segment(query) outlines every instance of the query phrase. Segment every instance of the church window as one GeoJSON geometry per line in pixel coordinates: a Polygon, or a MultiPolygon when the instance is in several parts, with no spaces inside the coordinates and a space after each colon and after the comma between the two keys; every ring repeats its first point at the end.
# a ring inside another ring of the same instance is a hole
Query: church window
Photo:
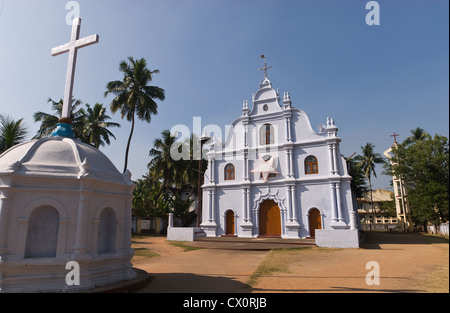
{"type": "Polygon", "coordinates": [[[115,253],[116,227],[116,218],[114,210],[111,208],[105,208],[100,215],[100,222],[98,232],[98,242],[97,251],[99,254],[106,253],[115,253]]]}
{"type": "Polygon", "coordinates": [[[230,163],[225,166],[225,180],[235,180],[235,169],[234,165],[230,163]]]}
{"type": "Polygon", "coordinates": [[[26,241],[24,258],[51,258],[56,256],[57,244],[58,239],[59,221],[60,217],[58,211],[54,208],[50,206],[43,206],[34,210],[30,216],[28,223],[28,227],[26,241]]]}
{"type": "Polygon", "coordinates": [[[267,145],[274,144],[274,129],[272,125],[268,124],[265,124],[261,127],[260,132],[260,144],[263,145],[267,145]]]}
{"type": "Polygon", "coordinates": [[[318,162],[316,157],[314,156],[308,156],[305,160],[305,174],[317,174],[318,172],[318,162]]]}

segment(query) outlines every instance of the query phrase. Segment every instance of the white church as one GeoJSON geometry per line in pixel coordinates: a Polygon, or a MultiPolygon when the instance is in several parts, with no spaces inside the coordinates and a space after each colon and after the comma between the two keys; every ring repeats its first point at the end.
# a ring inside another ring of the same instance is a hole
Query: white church
{"type": "Polygon", "coordinates": [[[205,146],[210,150],[207,154],[208,165],[203,186],[202,228],[208,237],[233,236],[248,238],[264,237],[301,238],[315,237],[317,245],[328,247],[358,247],[359,243],[350,185],[351,180],[345,160],[341,155],[339,147],[341,140],[337,135],[338,129],[332,118],[326,118],[326,125],[319,126],[317,131],[313,130],[307,115],[303,110],[293,107],[289,92],[284,92],[282,101],[278,90],[275,90],[267,76],[268,67],[264,60],[264,79],[260,82],[258,91],[252,96],[252,105],[250,109],[248,101],[244,101],[241,115],[232,124],[225,140],[212,140],[205,146]]]}

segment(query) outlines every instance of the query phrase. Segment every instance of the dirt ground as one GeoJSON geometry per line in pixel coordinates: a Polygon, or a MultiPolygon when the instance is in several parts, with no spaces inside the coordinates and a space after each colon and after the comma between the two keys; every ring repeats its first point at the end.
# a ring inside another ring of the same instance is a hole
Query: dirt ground
{"type": "Polygon", "coordinates": [[[366,233],[366,240],[359,249],[330,249],[314,247],[273,251],[202,249],[185,252],[183,248],[170,245],[164,237],[145,237],[133,240],[133,248],[145,248],[159,255],[151,258],[134,257],[132,261],[134,267],[147,271],[152,277],[152,281],[137,292],[144,293],[204,293],[208,292],[239,293],[254,292],[258,293],[327,292],[448,292],[449,272],[449,248],[448,239],[417,234],[374,233],[366,233]],[[366,268],[367,263],[373,261],[378,262],[380,275],[379,284],[366,284],[366,275],[369,282],[373,282],[373,267],[366,268]],[[253,280],[250,288],[248,283],[251,276],[253,280]],[[268,271],[260,270],[268,266],[268,271]],[[261,271],[261,275],[251,275],[261,271]]]}

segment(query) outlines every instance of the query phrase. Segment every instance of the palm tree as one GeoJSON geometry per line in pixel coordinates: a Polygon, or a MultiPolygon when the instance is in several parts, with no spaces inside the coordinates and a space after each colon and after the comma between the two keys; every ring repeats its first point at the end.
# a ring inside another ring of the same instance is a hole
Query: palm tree
{"type": "Polygon", "coordinates": [[[88,104],[86,104],[86,113],[84,122],[83,141],[88,143],[92,145],[98,149],[100,145],[103,146],[106,144],[110,145],[110,137],[115,138],[114,134],[107,128],[112,127],[120,127],[120,124],[113,122],[107,122],[107,120],[111,119],[110,116],[106,115],[106,108],[104,108],[102,104],[96,103],[93,108],[88,104]]]}
{"type": "Polygon", "coordinates": [[[423,129],[419,127],[415,128],[417,129],[411,130],[411,133],[412,135],[405,139],[405,144],[408,145],[420,140],[424,140],[425,139],[430,138],[430,135],[423,129]]]}
{"type": "Polygon", "coordinates": [[[105,97],[110,93],[114,94],[115,96],[110,105],[111,111],[114,113],[120,110],[121,116],[131,122],[131,129],[126,148],[125,156],[124,173],[127,169],[128,161],[128,155],[135,124],[135,117],[146,122],[151,122],[151,115],[157,115],[157,104],[153,99],[165,100],[165,91],[157,86],[151,86],[147,85],[152,81],[152,75],[160,72],[157,70],[152,71],[147,68],[147,64],[145,58],[135,60],[131,57],[128,58],[129,63],[123,61],[120,63],[119,70],[124,73],[123,80],[118,80],[109,82],[106,87],[105,97]]]}
{"type": "MultiPolygon", "coordinates": [[[[41,125],[37,133],[32,139],[37,139],[45,137],[50,136],[54,129],[57,127],[58,121],[61,115],[63,106],[63,99],[60,99],[57,103],[50,98],[46,101],[51,104],[52,110],[55,111],[55,115],[50,114],[43,112],[37,112],[33,115],[35,122],[41,122],[41,125]]],[[[77,110],[80,104],[81,106],[81,101],[73,98],[72,101],[72,105],[71,118],[74,132],[77,137],[82,138],[84,127],[84,122],[85,112],[82,108],[77,110]]]]}
{"type": "Polygon", "coordinates": [[[366,146],[361,146],[362,152],[362,156],[355,157],[357,162],[357,166],[363,171],[365,176],[368,181],[369,185],[370,194],[372,210],[372,214],[374,215],[374,206],[372,194],[371,176],[377,177],[375,170],[375,164],[384,164],[385,162],[382,156],[378,153],[373,152],[375,146],[371,143],[366,143],[366,146]]]}
{"type": "Polygon", "coordinates": [[[16,121],[9,117],[5,117],[0,114],[0,154],[15,145],[23,141],[27,133],[27,128],[23,124],[23,118],[16,121]]]}
{"type": "Polygon", "coordinates": [[[176,141],[176,137],[171,134],[169,130],[165,130],[161,133],[162,137],[154,140],[154,147],[149,151],[149,155],[153,157],[153,158],[148,165],[148,167],[153,176],[158,179],[162,179],[162,183],[161,188],[166,189],[174,185],[178,185],[180,176],[181,176],[180,169],[180,165],[179,161],[174,160],[171,155],[171,149],[176,141]]]}

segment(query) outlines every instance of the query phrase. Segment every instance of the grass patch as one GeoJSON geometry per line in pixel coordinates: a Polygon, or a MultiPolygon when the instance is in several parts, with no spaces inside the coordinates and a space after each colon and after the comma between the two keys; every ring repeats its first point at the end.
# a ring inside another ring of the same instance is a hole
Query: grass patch
{"type": "Polygon", "coordinates": [[[255,271],[250,277],[246,283],[249,288],[253,288],[257,283],[260,277],[265,276],[269,276],[275,273],[289,273],[289,265],[296,256],[304,251],[308,251],[313,248],[306,248],[278,249],[271,250],[269,254],[260,264],[255,271]]]}
{"type": "Polygon", "coordinates": [[[134,248],[135,254],[134,252],[134,257],[147,258],[151,258],[160,256],[159,254],[154,252],[149,249],[145,248],[134,248]]]}
{"type": "Polygon", "coordinates": [[[430,274],[428,278],[422,282],[420,287],[427,293],[449,293],[449,265],[444,266],[430,274]]]}
{"type": "Polygon", "coordinates": [[[168,241],[169,244],[173,246],[182,248],[184,252],[186,252],[203,249],[204,248],[198,247],[194,247],[186,244],[186,242],[180,241],[168,241]]]}
{"type": "MultiPolygon", "coordinates": [[[[441,266],[432,272],[423,280],[419,282],[419,288],[428,293],[449,293],[449,264],[448,262],[442,266],[441,266]]],[[[432,235],[428,235],[427,238],[434,245],[439,249],[442,249],[446,255],[448,260],[449,252],[448,238],[432,235]]]]}

